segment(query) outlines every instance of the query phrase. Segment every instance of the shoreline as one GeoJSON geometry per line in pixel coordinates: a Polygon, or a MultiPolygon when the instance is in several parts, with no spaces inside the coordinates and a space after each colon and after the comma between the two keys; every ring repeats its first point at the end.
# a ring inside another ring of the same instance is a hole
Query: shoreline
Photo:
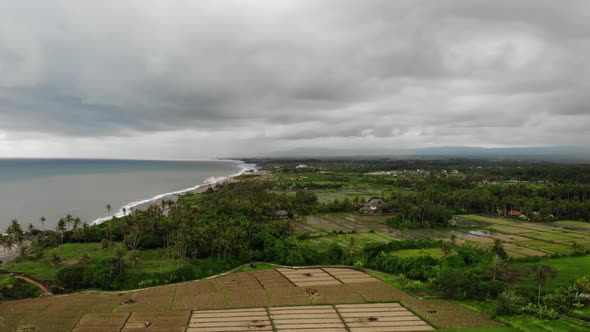
{"type": "Polygon", "coordinates": [[[155,204],[160,205],[163,200],[176,196],[175,199],[179,196],[188,193],[201,193],[217,185],[217,184],[226,183],[229,181],[237,181],[234,178],[243,174],[250,170],[258,171],[256,164],[249,164],[240,160],[218,160],[221,161],[232,161],[238,163],[239,172],[225,176],[217,177],[209,177],[202,183],[196,186],[172,192],[160,194],[148,199],[140,200],[129,203],[122,206],[113,214],[95,219],[89,225],[97,225],[113,219],[115,217],[120,218],[131,212],[132,210],[137,209],[144,210],[155,204]],[[125,208],[126,214],[122,212],[125,208]]]}

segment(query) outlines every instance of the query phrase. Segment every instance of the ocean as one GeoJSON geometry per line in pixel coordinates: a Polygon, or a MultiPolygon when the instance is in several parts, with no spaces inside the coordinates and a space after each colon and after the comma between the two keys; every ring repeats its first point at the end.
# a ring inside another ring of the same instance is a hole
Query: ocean
{"type": "Polygon", "coordinates": [[[123,160],[56,159],[0,159],[0,235],[13,219],[18,219],[24,229],[31,223],[41,230],[40,216],[46,217],[45,229],[54,229],[59,219],[69,214],[91,223],[98,223],[109,219],[114,215],[122,216],[122,208],[129,209],[161,198],[196,189],[199,186],[219,181],[229,176],[236,175],[254,167],[239,161],[216,160],[212,161],[171,161],[123,160]],[[111,210],[107,212],[107,205],[111,205],[111,210]]]}

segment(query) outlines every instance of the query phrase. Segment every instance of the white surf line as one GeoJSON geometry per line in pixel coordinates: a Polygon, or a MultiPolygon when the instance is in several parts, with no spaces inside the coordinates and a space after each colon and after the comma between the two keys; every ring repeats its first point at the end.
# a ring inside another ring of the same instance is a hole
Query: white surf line
{"type": "Polygon", "coordinates": [[[248,164],[242,161],[232,160],[218,160],[221,161],[231,161],[239,163],[239,172],[227,176],[217,177],[212,176],[206,179],[203,183],[193,187],[167,193],[157,195],[151,198],[132,202],[122,206],[116,213],[104,217],[98,218],[91,222],[91,225],[97,225],[110,220],[115,217],[120,218],[125,216],[124,210],[128,213],[135,207],[161,199],[167,196],[176,195],[196,190],[202,187],[218,183],[230,178],[244,174],[247,170],[257,170],[256,164],[248,164]]]}

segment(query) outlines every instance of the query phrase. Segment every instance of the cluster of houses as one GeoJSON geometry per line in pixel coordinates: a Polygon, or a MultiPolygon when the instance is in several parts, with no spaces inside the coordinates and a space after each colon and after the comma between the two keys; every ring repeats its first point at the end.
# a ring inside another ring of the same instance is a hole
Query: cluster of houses
{"type": "MultiPolygon", "coordinates": [[[[365,175],[389,175],[395,177],[405,178],[410,177],[427,177],[431,175],[431,171],[419,169],[414,170],[399,170],[381,171],[377,171],[365,173],[365,175]]],[[[439,174],[459,174],[459,170],[453,169],[451,170],[441,170],[439,174]]]]}
{"type": "MultiPolygon", "coordinates": [[[[360,212],[367,215],[378,214],[382,213],[385,205],[385,201],[380,198],[373,198],[366,203],[360,208],[360,212]]],[[[288,219],[289,215],[288,211],[284,210],[277,210],[273,212],[268,214],[272,219],[288,219]]]]}
{"type": "MultiPolygon", "coordinates": [[[[504,216],[515,217],[520,219],[527,220],[529,219],[529,217],[521,211],[517,209],[513,209],[508,211],[504,211],[504,210],[499,209],[497,210],[496,211],[498,216],[504,216]]],[[[535,211],[531,213],[533,219],[539,216],[540,212],[535,211]]],[[[550,214],[545,216],[545,217],[550,219],[555,218],[554,215],[550,214]]]]}

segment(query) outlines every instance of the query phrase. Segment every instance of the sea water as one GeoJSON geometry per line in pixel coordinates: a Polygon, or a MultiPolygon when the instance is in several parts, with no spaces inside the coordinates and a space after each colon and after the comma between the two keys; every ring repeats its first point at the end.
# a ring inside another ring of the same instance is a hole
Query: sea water
{"type": "Polygon", "coordinates": [[[202,185],[219,181],[229,176],[240,174],[254,166],[238,161],[222,160],[200,161],[107,160],[73,159],[0,159],[0,234],[4,231],[13,219],[18,219],[24,229],[31,223],[38,228],[54,229],[59,219],[69,214],[91,223],[99,223],[110,218],[114,215],[123,216],[123,207],[127,210],[160,198],[192,190],[202,185]],[[46,219],[44,227],[39,220],[43,215],[46,219]],[[109,212],[107,205],[111,207],[109,212]]]}

